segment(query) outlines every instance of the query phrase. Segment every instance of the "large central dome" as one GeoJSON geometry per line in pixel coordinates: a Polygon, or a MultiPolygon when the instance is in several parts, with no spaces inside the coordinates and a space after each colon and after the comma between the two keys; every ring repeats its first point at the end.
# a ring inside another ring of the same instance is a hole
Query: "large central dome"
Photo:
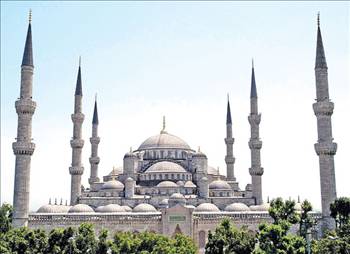
{"type": "Polygon", "coordinates": [[[163,130],[160,134],[153,136],[150,137],[143,142],[138,149],[138,150],[159,149],[159,148],[164,149],[178,149],[191,150],[190,146],[184,141],[180,138],[164,131],[163,130]]]}

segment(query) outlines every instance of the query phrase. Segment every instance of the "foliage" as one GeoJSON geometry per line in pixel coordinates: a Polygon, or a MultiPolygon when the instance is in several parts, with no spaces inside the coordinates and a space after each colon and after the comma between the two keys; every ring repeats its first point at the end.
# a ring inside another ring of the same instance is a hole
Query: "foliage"
{"type": "Polygon", "coordinates": [[[0,233],[5,233],[9,231],[12,227],[12,225],[11,227],[12,219],[13,207],[9,204],[4,203],[0,208],[0,233]]]}
{"type": "Polygon", "coordinates": [[[335,219],[337,227],[341,228],[342,226],[350,223],[350,198],[346,197],[342,197],[337,199],[330,205],[331,216],[335,219]]]}
{"type": "Polygon", "coordinates": [[[287,200],[284,202],[282,198],[277,198],[273,200],[272,200],[270,204],[269,213],[273,220],[274,220],[274,224],[279,224],[283,221],[286,221],[292,224],[294,224],[298,222],[300,217],[296,214],[294,206],[295,206],[295,201],[287,200]]]}
{"type": "Polygon", "coordinates": [[[247,254],[251,253],[254,249],[255,245],[255,238],[254,234],[248,231],[247,226],[240,229],[236,228],[229,219],[224,219],[220,224],[215,230],[214,234],[209,231],[208,237],[208,241],[205,248],[206,253],[215,254],[222,254],[226,253],[239,254],[247,254]]]}
{"type": "Polygon", "coordinates": [[[307,238],[306,237],[308,230],[312,228],[312,227],[315,223],[315,221],[310,217],[309,212],[312,211],[312,206],[310,202],[306,200],[301,204],[302,209],[299,225],[299,233],[303,238],[307,238]]]}

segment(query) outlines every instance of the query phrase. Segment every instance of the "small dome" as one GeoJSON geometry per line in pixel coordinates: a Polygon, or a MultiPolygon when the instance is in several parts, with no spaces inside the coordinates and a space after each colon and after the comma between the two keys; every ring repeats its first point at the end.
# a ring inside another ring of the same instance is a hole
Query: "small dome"
{"type": "Polygon", "coordinates": [[[180,138],[166,132],[163,132],[159,134],[151,137],[147,139],[142,143],[138,149],[139,150],[157,149],[161,148],[166,149],[180,149],[189,150],[191,149],[187,143],[180,138]]]}
{"type": "Polygon", "coordinates": [[[134,158],[138,157],[131,151],[127,152],[124,156],[124,158],[130,158],[130,157],[134,158]]]}
{"type": "Polygon", "coordinates": [[[175,183],[179,186],[184,186],[184,182],[180,180],[179,181],[175,183]]]}
{"type": "Polygon", "coordinates": [[[133,212],[145,212],[149,213],[153,212],[157,212],[156,208],[155,207],[151,205],[146,203],[141,203],[143,204],[140,204],[133,208],[133,212]]]}
{"type": "Polygon", "coordinates": [[[263,203],[265,204],[257,205],[250,206],[250,210],[253,211],[261,211],[265,212],[269,210],[270,206],[270,204],[268,203],[263,203]]]}
{"type": "Polygon", "coordinates": [[[231,204],[227,206],[226,205],[225,211],[232,212],[237,212],[250,211],[249,207],[243,203],[233,203],[231,204]]]}
{"type": "Polygon", "coordinates": [[[91,207],[85,204],[78,204],[74,206],[69,209],[68,213],[93,213],[94,211],[91,207]]]}
{"type": "Polygon", "coordinates": [[[124,184],[117,180],[111,180],[107,182],[106,182],[102,185],[101,189],[105,190],[116,189],[124,189],[124,184]]]}
{"type": "Polygon", "coordinates": [[[187,171],[180,165],[176,163],[167,161],[160,161],[162,162],[158,162],[149,167],[145,172],[146,173],[154,173],[163,172],[180,173],[187,173],[187,171]]]}
{"type": "Polygon", "coordinates": [[[169,181],[163,181],[159,183],[159,185],[158,183],[156,187],[162,188],[167,187],[178,187],[178,185],[173,182],[169,181]]]}
{"type": "Polygon", "coordinates": [[[218,212],[220,211],[217,206],[211,203],[203,203],[201,204],[195,208],[195,212],[218,212]]]}
{"type": "Polygon", "coordinates": [[[185,200],[185,197],[180,193],[173,193],[170,197],[169,199],[173,199],[171,200],[178,199],[185,200]]]}
{"type": "Polygon", "coordinates": [[[231,189],[231,187],[226,181],[220,180],[216,180],[212,182],[209,185],[209,189],[231,189]]]}
{"type": "Polygon", "coordinates": [[[193,158],[197,158],[195,157],[200,158],[207,158],[207,156],[202,152],[200,151],[198,151],[192,155],[193,158]]]}
{"type": "Polygon", "coordinates": [[[191,188],[196,188],[197,186],[191,181],[186,181],[186,184],[185,182],[184,187],[191,188]]]}
{"type": "Polygon", "coordinates": [[[124,181],[127,182],[133,182],[134,181],[133,178],[129,177],[124,181]]]}
{"type": "Polygon", "coordinates": [[[96,212],[109,213],[114,213],[125,212],[125,209],[120,206],[121,205],[115,204],[110,204],[103,206],[99,206],[96,210],[96,212]]]}
{"type": "Polygon", "coordinates": [[[132,208],[126,205],[122,205],[124,206],[120,206],[126,211],[124,212],[132,212],[132,208]]]}
{"type": "Polygon", "coordinates": [[[121,174],[123,172],[123,168],[121,167],[113,167],[113,170],[107,175],[111,176],[115,176],[121,174]]]}
{"type": "Polygon", "coordinates": [[[61,206],[59,205],[55,205],[48,204],[41,206],[37,211],[37,213],[61,213],[62,211],[61,206]]]}

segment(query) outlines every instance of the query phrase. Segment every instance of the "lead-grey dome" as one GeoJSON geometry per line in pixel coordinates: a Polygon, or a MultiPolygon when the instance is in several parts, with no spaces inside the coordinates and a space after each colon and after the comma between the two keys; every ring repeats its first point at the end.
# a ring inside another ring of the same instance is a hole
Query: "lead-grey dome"
{"type": "Polygon", "coordinates": [[[231,189],[231,187],[226,181],[220,180],[216,180],[212,182],[209,185],[209,189],[231,189]]]}
{"type": "Polygon", "coordinates": [[[124,208],[117,204],[110,204],[103,206],[99,206],[96,210],[96,212],[109,213],[113,213],[126,212],[124,208]]]}
{"type": "Polygon", "coordinates": [[[145,172],[146,173],[159,173],[163,172],[180,173],[187,173],[187,171],[180,165],[176,163],[167,161],[160,161],[162,162],[158,162],[149,167],[145,172]]]}
{"type": "Polygon", "coordinates": [[[227,206],[226,205],[225,211],[234,212],[239,212],[250,211],[249,207],[243,203],[233,203],[231,204],[227,206]]]}
{"type": "Polygon", "coordinates": [[[157,149],[161,148],[166,149],[178,149],[191,150],[190,146],[184,141],[180,138],[171,134],[164,132],[160,133],[160,134],[153,136],[150,137],[143,142],[138,149],[139,150],[157,149]]]}
{"type": "Polygon", "coordinates": [[[58,205],[54,205],[48,204],[40,207],[37,211],[37,213],[67,213],[70,208],[70,206],[58,205]]]}
{"type": "Polygon", "coordinates": [[[163,181],[159,183],[156,187],[164,188],[165,187],[170,187],[175,188],[173,187],[177,187],[179,186],[175,183],[170,181],[163,181]]]}
{"type": "Polygon", "coordinates": [[[68,213],[93,213],[94,211],[91,207],[85,204],[78,204],[74,206],[69,209],[68,213]]]}
{"type": "Polygon", "coordinates": [[[220,211],[217,206],[211,203],[203,203],[199,205],[195,208],[195,210],[193,211],[198,212],[218,212],[220,211]]]}
{"type": "Polygon", "coordinates": [[[119,182],[121,181],[115,180],[111,180],[107,182],[102,185],[101,189],[105,190],[116,189],[123,189],[124,187],[123,183],[119,182]]]}
{"type": "Polygon", "coordinates": [[[151,205],[146,203],[142,203],[133,208],[133,212],[157,212],[157,211],[154,206],[151,205]]]}

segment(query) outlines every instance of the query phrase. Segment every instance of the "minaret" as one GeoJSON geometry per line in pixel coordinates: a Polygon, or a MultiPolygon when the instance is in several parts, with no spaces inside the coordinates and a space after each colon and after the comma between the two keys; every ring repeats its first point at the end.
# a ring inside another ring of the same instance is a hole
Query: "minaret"
{"type": "Polygon", "coordinates": [[[334,156],[337,150],[337,144],[333,142],[331,118],[335,104],[331,102],[329,98],[328,85],[328,76],[326,59],[322,39],[319,20],[319,15],[318,17],[317,43],[315,67],[316,89],[316,94],[317,96],[316,101],[313,105],[314,112],[317,118],[318,141],[315,145],[315,150],[319,158],[321,192],[322,204],[323,229],[333,229],[335,226],[335,222],[330,216],[330,205],[336,198],[335,166],[334,165],[334,156]]]}
{"type": "Polygon", "coordinates": [[[91,148],[91,157],[89,158],[90,166],[91,164],[89,183],[90,185],[94,183],[99,182],[98,173],[98,165],[100,161],[100,159],[98,156],[98,145],[100,141],[100,139],[98,136],[98,124],[99,124],[97,108],[97,99],[95,96],[95,102],[93,115],[92,126],[92,137],[90,138],[91,148]]]}
{"type": "Polygon", "coordinates": [[[72,149],[72,163],[69,169],[71,176],[71,197],[70,201],[71,205],[75,205],[81,193],[81,176],[83,173],[84,169],[82,165],[81,160],[82,149],[84,145],[84,141],[82,138],[82,124],[84,120],[84,114],[82,114],[82,92],[81,69],[81,62],[79,58],[79,66],[75,93],[75,97],[74,112],[71,116],[73,123],[73,136],[70,142],[72,149]]]}
{"type": "Polygon", "coordinates": [[[31,10],[29,16],[29,22],[23,57],[21,68],[21,79],[20,96],[15,103],[16,111],[18,115],[18,122],[16,143],[15,141],[12,145],[13,151],[16,157],[15,166],[14,192],[13,203],[13,221],[12,223],[14,227],[18,227],[27,226],[28,222],[29,201],[30,181],[30,172],[31,156],[35,149],[35,145],[32,141],[32,117],[36,108],[36,102],[32,100],[32,94],[33,72],[34,68],[33,63],[32,40],[31,23],[31,10]]]}
{"type": "Polygon", "coordinates": [[[225,158],[227,175],[227,181],[233,183],[231,182],[236,182],[236,179],[234,175],[234,167],[235,159],[233,155],[233,149],[234,139],[232,136],[232,121],[230,107],[229,97],[228,96],[227,107],[226,127],[226,136],[225,140],[226,148],[226,154],[225,158]]]}
{"type": "Polygon", "coordinates": [[[251,128],[251,137],[248,143],[251,151],[251,167],[249,168],[249,172],[252,178],[252,195],[255,200],[256,204],[258,205],[263,203],[262,194],[262,187],[261,176],[263,175],[264,171],[261,165],[260,150],[262,146],[262,142],[259,136],[259,126],[261,119],[261,114],[258,113],[258,99],[257,95],[255,77],[254,66],[252,63],[251,89],[250,96],[250,115],[248,116],[248,120],[250,124],[251,128]]]}

